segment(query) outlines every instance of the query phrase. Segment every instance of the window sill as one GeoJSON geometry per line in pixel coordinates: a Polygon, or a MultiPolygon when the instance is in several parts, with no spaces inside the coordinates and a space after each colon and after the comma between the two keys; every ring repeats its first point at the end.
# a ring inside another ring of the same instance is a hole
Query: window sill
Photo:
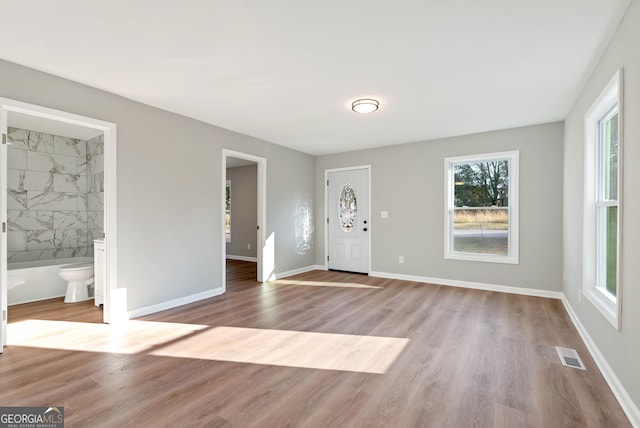
{"type": "Polygon", "coordinates": [[[607,320],[611,323],[616,330],[620,330],[620,324],[618,314],[618,310],[616,302],[610,297],[601,291],[594,287],[590,287],[583,289],[583,294],[607,320]]]}
{"type": "Polygon", "coordinates": [[[518,256],[505,256],[485,254],[459,253],[446,253],[444,257],[445,259],[458,260],[470,261],[485,262],[493,263],[514,264],[519,264],[518,256]]]}

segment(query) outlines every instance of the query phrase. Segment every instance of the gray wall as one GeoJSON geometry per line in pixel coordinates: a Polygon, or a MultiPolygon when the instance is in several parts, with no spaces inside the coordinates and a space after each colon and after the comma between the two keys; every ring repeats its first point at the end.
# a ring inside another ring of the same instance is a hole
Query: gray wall
{"type": "MultiPolygon", "coordinates": [[[[563,123],[548,124],[410,144],[324,156],[316,158],[316,238],[324,236],[324,169],[370,164],[372,177],[371,190],[372,197],[371,232],[373,271],[555,291],[560,291],[562,284],[562,186],[563,123]],[[444,260],[444,157],[510,150],[520,150],[520,263],[516,265],[450,260],[444,260]],[[389,212],[389,219],[379,219],[382,210],[389,212]],[[398,255],[404,255],[405,264],[398,264],[398,255]]],[[[316,239],[316,263],[324,265],[324,240],[316,239]]]]}
{"type": "Polygon", "coordinates": [[[274,249],[277,262],[276,273],[288,272],[305,267],[314,266],[315,249],[313,245],[314,237],[312,233],[310,248],[301,248],[300,244],[299,225],[302,217],[300,207],[308,207],[310,211],[314,209],[315,177],[314,178],[315,158],[311,156],[301,157],[297,152],[273,145],[270,153],[277,161],[268,166],[268,172],[273,178],[273,184],[267,184],[267,200],[270,208],[267,214],[267,224],[280,224],[278,229],[270,228],[266,231],[267,240],[271,236],[275,243],[274,249]],[[305,260],[305,264],[300,263],[301,260],[305,260]],[[286,241],[287,245],[283,245],[286,241]]]}
{"type": "Polygon", "coordinates": [[[117,249],[118,265],[117,286],[128,290],[128,309],[133,310],[221,287],[222,261],[222,149],[226,148],[266,158],[268,196],[266,233],[275,237],[275,273],[304,267],[314,264],[313,253],[298,254],[294,237],[295,212],[286,208],[295,205],[299,198],[314,193],[313,175],[314,161],[312,156],[142,104],[86,86],[0,60],[0,96],[117,123],[117,249]]]}
{"type": "Polygon", "coordinates": [[[257,257],[257,232],[256,227],[257,223],[257,165],[249,165],[251,166],[236,167],[227,169],[227,180],[231,180],[231,242],[226,245],[227,256],[257,257]],[[246,248],[249,243],[250,249],[246,248]]]}
{"type": "Polygon", "coordinates": [[[631,6],[610,44],[574,105],[565,122],[564,191],[564,249],[563,254],[566,279],[563,287],[565,294],[580,320],[610,365],[636,405],[640,407],[640,373],[637,364],[640,359],[640,313],[635,306],[640,306],[640,289],[637,285],[640,274],[638,259],[640,252],[640,222],[640,194],[637,189],[640,178],[640,170],[635,163],[640,160],[640,50],[638,46],[640,39],[640,2],[634,1],[631,6]],[[621,272],[622,306],[622,331],[617,331],[586,298],[578,300],[578,293],[582,286],[582,256],[584,167],[584,115],[617,70],[624,66],[623,157],[622,236],[622,268],[621,272]]]}

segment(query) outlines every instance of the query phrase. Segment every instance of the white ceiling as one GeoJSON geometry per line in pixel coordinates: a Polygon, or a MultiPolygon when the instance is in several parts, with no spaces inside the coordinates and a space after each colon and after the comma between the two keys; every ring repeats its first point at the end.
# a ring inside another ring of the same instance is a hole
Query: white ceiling
{"type": "Polygon", "coordinates": [[[96,87],[141,102],[308,153],[321,154],[445,137],[559,120],[563,120],[632,0],[356,0],[342,1],[256,0],[234,1],[210,0],[121,0],[99,1],[73,0],[0,0],[3,39],[0,48],[0,58],[96,87]],[[360,116],[350,110],[350,102],[361,97],[376,97],[382,105],[378,112],[360,116]]]}

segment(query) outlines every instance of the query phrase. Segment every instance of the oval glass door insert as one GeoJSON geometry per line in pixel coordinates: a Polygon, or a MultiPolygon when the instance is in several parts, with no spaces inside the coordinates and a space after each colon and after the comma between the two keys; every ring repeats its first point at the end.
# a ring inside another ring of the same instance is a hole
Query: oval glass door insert
{"type": "Polygon", "coordinates": [[[339,199],[339,217],[341,226],[343,231],[348,232],[352,231],[357,214],[357,201],[355,193],[350,184],[345,184],[342,188],[339,199]]]}

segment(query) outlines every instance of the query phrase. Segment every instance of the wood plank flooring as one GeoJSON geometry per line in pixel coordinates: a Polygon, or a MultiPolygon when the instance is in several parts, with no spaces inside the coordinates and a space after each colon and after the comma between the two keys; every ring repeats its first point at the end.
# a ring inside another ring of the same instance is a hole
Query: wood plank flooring
{"type": "Polygon", "coordinates": [[[559,300],[539,298],[377,278],[362,275],[316,271],[264,284],[255,283],[255,263],[228,261],[227,294],[134,320],[123,326],[101,325],[101,310],[88,303],[65,305],[60,299],[9,307],[9,343],[0,359],[0,406],[37,406],[64,405],[67,427],[138,426],[282,427],[622,427],[630,425],[586,349],[559,300]],[[587,372],[561,366],[553,346],[576,348],[587,367],[587,372]]]}

